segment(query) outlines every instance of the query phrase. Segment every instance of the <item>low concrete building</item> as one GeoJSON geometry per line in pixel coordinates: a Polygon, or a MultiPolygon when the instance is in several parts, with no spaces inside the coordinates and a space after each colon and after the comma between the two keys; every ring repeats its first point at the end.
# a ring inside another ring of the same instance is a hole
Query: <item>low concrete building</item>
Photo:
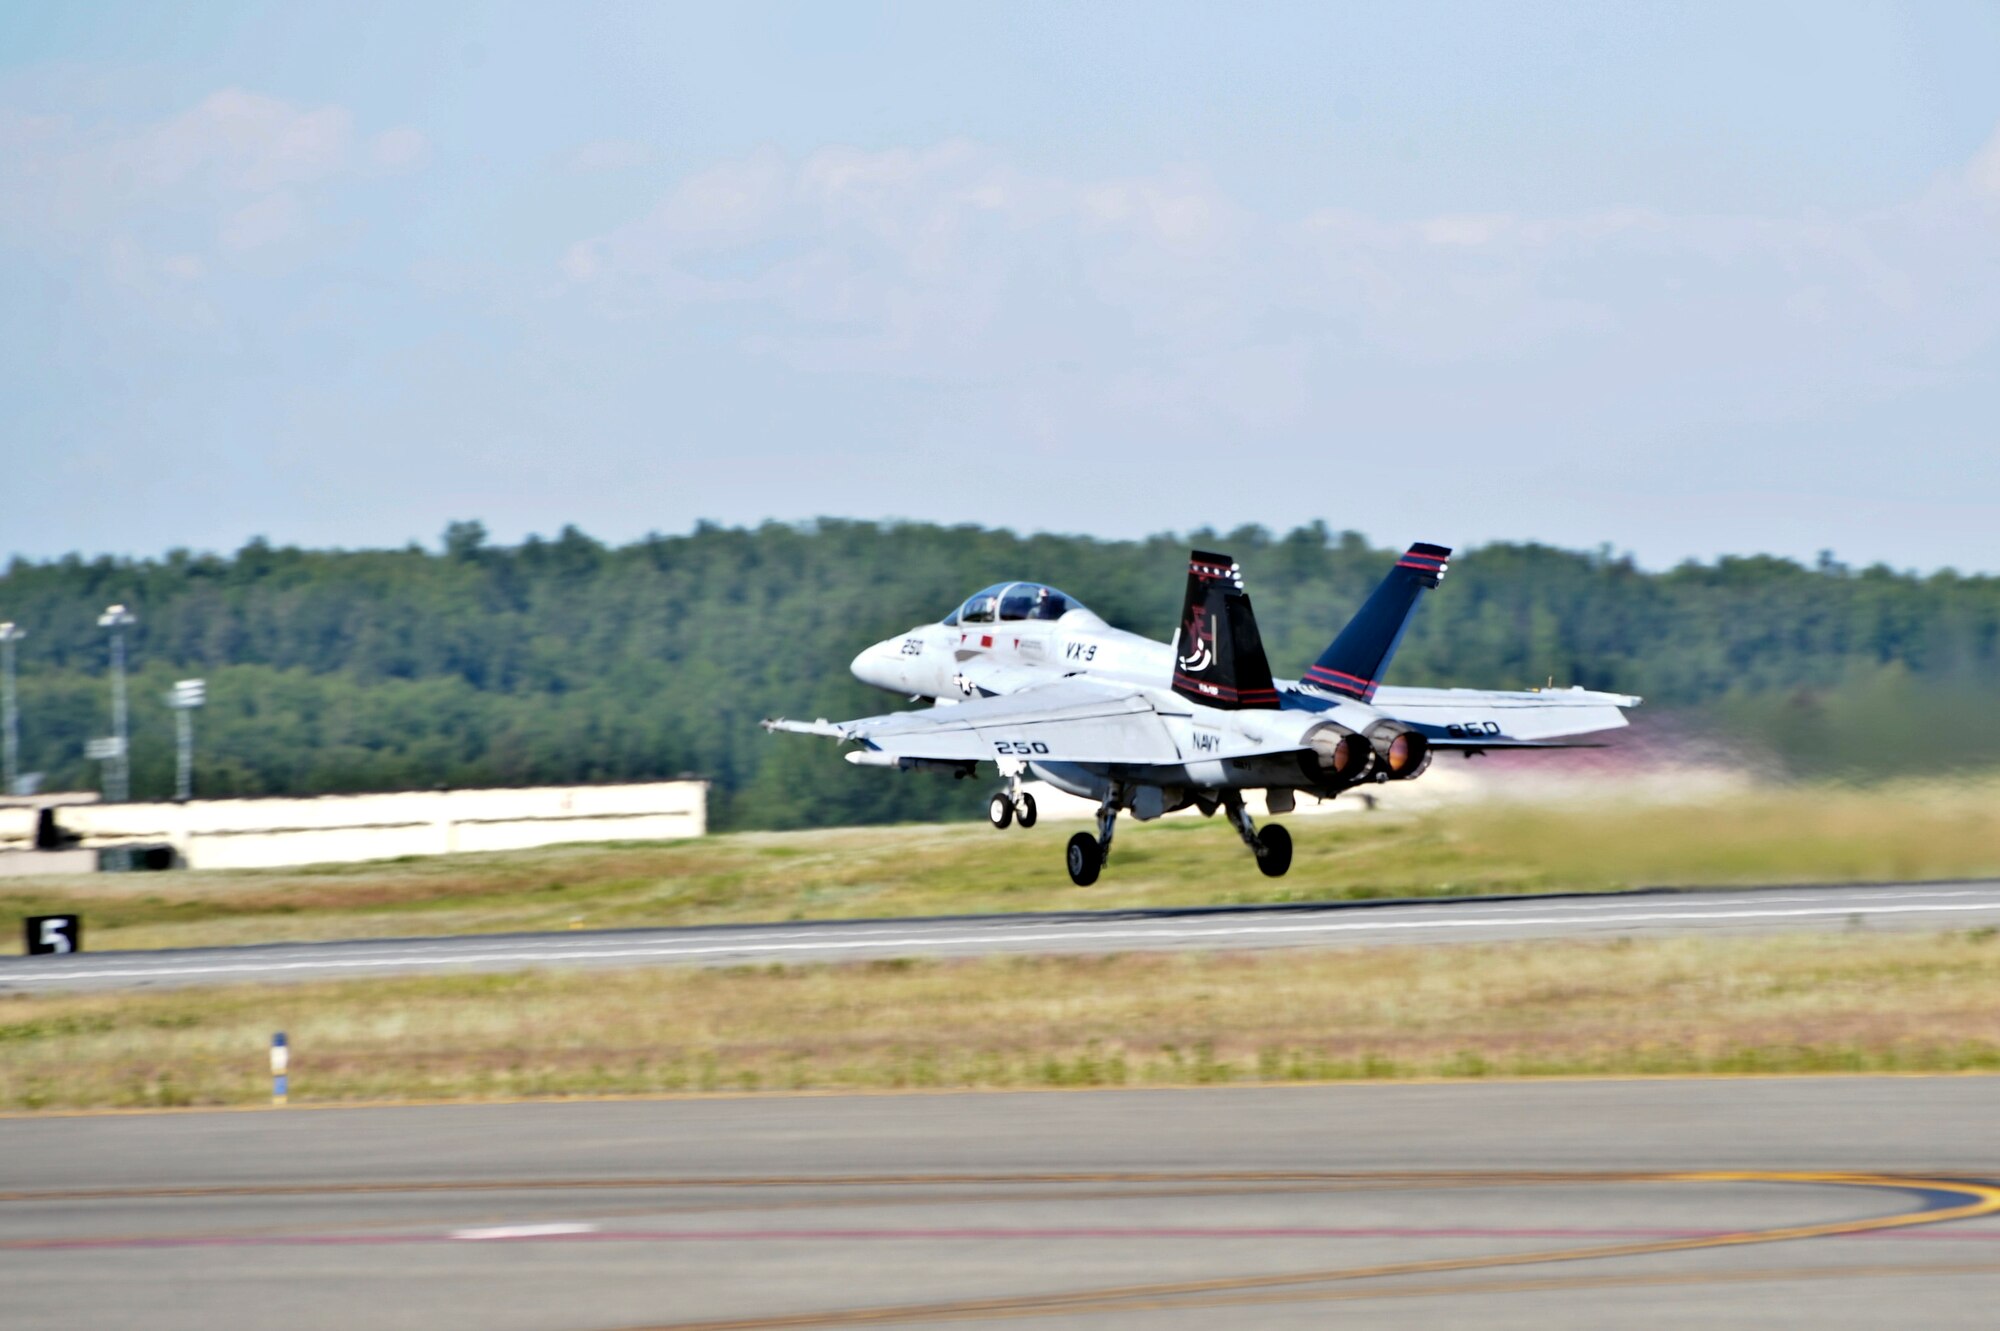
{"type": "Polygon", "coordinates": [[[523,849],[562,843],[676,839],[703,835],[706,830],[706,780],[682,780],[607,785],[474,789],[110,804],[58,796],[0,805],[0,872],[75,872],[78,854],[142,845],[170,845],[178,862],[191,868],[254,868],[478,851],[523,849]],[[41,807],[49,807],[62,832],[77,839],[67,847],[34,849],[41,807]]]}

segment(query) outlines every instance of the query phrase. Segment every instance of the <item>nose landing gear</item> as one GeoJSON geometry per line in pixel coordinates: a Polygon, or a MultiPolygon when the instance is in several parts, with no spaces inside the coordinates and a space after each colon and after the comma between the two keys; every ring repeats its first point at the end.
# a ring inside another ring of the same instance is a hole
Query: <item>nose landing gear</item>
{"type": "Polygon", "coordinates": [[[997,829],[1004,830],[1016,821],[1022,829],[1032,828],[1038,820],[1037,806],[1033,795],[1024,791],[1009,790],[996,793],[989,799],[988,812],[989,822],[997,829]]]}

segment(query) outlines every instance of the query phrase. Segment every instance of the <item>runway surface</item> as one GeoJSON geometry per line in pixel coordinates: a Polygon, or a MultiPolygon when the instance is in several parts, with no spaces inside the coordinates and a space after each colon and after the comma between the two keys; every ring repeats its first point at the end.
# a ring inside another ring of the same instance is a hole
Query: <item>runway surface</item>
{"type": "Polygon", "coordinates": [[[0,1324],[25,1327],[574,1328],[962,1325],[1025,1320],[1068,1328],[1356,1325],[1990,1327],[2000,1279],[2000,1078],[1633,1081],[707,1100],[15,1119],[0,1121],[0,1324]]]}
{"type": "Polygon", "coordinates": [[[1556,896],[969,917],[428,938],[0,958],[0,992],[311,980],[457,970],[502,970],[549,966],[720,965],[849,961],[883,957],[1392,945],[1397,944],[1850,928],[1933,929],[2000,926],[2000,881],[1978,881],[1556,896]]]}

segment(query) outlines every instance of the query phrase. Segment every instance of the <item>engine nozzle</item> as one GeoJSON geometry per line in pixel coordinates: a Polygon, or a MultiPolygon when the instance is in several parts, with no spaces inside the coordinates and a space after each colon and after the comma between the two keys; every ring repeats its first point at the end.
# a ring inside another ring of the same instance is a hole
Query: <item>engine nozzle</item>
{"type": "Polygon", "coordinates": [[[1338,788],[1353,784],[1366,774],[1374,758],[1374,753],[1369,744],[1359,735],[1333,723],[1326,723],[1313,729],[1306,738],[1306,748],[1300,753],[1300,765],[1305,775],[1314,786],[1338,788]]]}
{"type": "Polygon", "coordinates": [[[1406,780],[1419,776],[1427,767],[1432,753],[1427,738],[1419,732],[1385,722],[1369,732],[1369,740],[1377,760],[1380,772],[1389,780],[1406,780]]]}

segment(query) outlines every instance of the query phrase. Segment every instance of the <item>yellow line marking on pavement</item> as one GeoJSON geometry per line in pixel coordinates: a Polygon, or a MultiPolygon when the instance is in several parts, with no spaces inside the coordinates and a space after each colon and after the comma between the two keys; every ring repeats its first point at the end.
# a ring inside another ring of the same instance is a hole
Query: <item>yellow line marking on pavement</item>
{"type": "Polygon", "coordinates": [[[1228,1277],[1036,1295],[660,1324],[637,1331],[772,1331],[776,1328],[888,1324],[1107,1312],[1180,1306],[1190,1296],[1231,1294],[1230,1303],[1257,1292],[1338,1282],[1640,1256],[1865,1233],[2000,1214],[2000,1187],[1975,1182],[1833,1172],[1705,1171],[1626,1176],[1633,1181],[1712,1183],[1793,1183],[1946,1192],[1969,1198],[1961,1205],[1901,1212],[1886,1216],[1693,1237],[1640,1241],[1587,1247],[1405,1262],[1264,1276],[1228,1277]]]}
{"type": "Polygon", "coordinates": [[[1120,1312],[1365,1300],[1581,1290],[1604,1288],[1802,1281],[1816,1281],[1828,1278],[1879,1278],[1905,1276],[2000,1275],[2000,1261],[1937,1264],[1805,1266],[1728,1271],[1578,1275],[1320,1290],[1289,1290],[1117,1304],[1120,1312]]]}

